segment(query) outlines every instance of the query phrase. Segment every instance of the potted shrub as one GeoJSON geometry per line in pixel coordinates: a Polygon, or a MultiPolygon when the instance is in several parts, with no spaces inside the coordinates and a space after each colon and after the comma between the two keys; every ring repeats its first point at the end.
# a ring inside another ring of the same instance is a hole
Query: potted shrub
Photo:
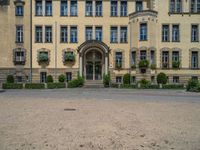
{"type": "Polygon", "coordinates": [[[139,63],[139,68],[148,68],[149,66],[149,61],[147,60],[141,60],[139,63]]]}
{"type": "Polygon", "coordinates": [[[64,56],[64,61],[67,62],[74,62],[75,61],[75,57],[74,53],[68,52],[66,52],[64,56]]]}
{"type": "Polygon", "coordinates": [[[173,61],[172,64],[172,68],[175,69],[179,69],[180,65],[180,61],[173,61]]]}
{"type": "Polygon", "coordinates": [[[39,52],[39,54],[38,59],[39,63],[45,63],[49,61],[48,54],[48,52],[39,52]]]}

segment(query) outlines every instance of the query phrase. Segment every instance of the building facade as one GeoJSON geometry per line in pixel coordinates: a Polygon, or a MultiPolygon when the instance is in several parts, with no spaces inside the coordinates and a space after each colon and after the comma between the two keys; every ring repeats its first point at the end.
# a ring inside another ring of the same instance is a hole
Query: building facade
{"type": "Polygon", "coordinates": [[[144,78],[156,84],[156,77],[161,71],[168,75],[169,83],[185,83],[191,78],[200,78],[200,44],[199,40],[200,10],[200,0],[99,0],[31,0],[27,1],[23,0],[2,0],[0,3],[0,50],[1,57],[0,62],[0,80],[3,82],[8,74],[13,74],[18,82],[45,82],[46,75],[53,75],[55,81],[61,73],[66,76],[67,81],[77,77],[77,75],[84,76],[85,81],[96,80],[101,81],[104,74],[110,73],[112,81],[119,83],[123,81],[123,75],[127,73],[131,73],[131,82],[136,82],[144,78]]]}

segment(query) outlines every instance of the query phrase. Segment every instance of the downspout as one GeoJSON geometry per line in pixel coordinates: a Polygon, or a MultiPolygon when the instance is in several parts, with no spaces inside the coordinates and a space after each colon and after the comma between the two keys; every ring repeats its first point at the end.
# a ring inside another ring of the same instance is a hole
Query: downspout
{"type": "Polygon", "coordinates": [[[57,22],[55,22],[55,66],[54,71],[55,75],[55,79],[57,79],[57,22]]]}
{"type": "Polygon", "coordinates": [[[129,20],[130,34],[129,33],[130,37],[130,45],[129,58],[129,65],[130,63],[129,67],[130,81],[130,85],[132,81],[131,74],[131,55],[132,41],[132,29],[130,20],[129,20]]]}
{"type": "Polygon", "coordinates": [[[33,73],[32,68],[32,0],[30,0],[30,83],[32,83],[32,71],[33,73]]]}

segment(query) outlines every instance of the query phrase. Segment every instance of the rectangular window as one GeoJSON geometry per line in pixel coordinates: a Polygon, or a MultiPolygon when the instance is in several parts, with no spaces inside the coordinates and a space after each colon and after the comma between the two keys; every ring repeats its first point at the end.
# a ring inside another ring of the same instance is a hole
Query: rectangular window
{"type": "Polygon", "coordinates": [[[50,26],[45,26],[45,42],[48,43],[52,43],[52,27],[50,26]]]}
{"type": "Polygon", "coordinates": [[[70,42],[73,43],[77,43],[78,42],[77,37],[77,27],[76,26],[72,26],[71,28],[70,26],[70,42]]]}
{"type": "Polygon", "coordinates": [[[92,26],[88,26],[87,28],[86,26],[85,35],[86,42],[88,40],[92,40],[93,38],[93,33],[92,35],[93,31],[92,26]]]}
{"type": "Polygon", "coordinates": [[[169,68],[169,52],[167,51],[163,51],[162,54],[162,68],[169,68]]]}
{"type": "Polygon", "coordinates": [[[198,25],[192,25],[191,34],[191,41],[194,42],[198,42],[199,40],[199,30],[198,25]]]}
{"type": "Polygon", "coordinates": [[[88,16],[93,16],[93,6],[92,8],[93,4],[93,1],[89,1],[87,0],[85,6],[85,15],[88,16]]]}
{"type": "Polygon", "coordinates": [[[144,10],[143,9],[143,2],[141,1],[136,1],[136,9],[135,7],[136,11],[137,12],[144,10]]]}
{"type": "Polygon", "coordinates": [[[179,51],[173,51],[172,54],[172,62],[179,62],[179,51]]]}
{"type": "Polygon", "coordinates": [[[170,11],[171,13],[175,12],[175,0],[170,0],[170,11]]]}
{"type": "Polygon", "coordinates": [[[200,0],[197,0],[197,13],[200,13],[200,0]]]}
{"type": "Polygon", "coordinates": [[[15,10],[16,16],[23,16],[24,11],[24,7],[22,5],[18,5],[18,7],[17,5],[15,9],[17,10],[15,10]]]}
{"type": "Polygon", "coordinates": [[[176,0],[176,11],[177,13],[181,13],[182,11],[182,0],[176,0]]]}
{"type": "Polygon", "coordinates": [[[153,50],[151,50],[150,55],[150,64],[155,64],[155,51],[153,50]]]}
{"type": "Polygon", "coordinates": [[[134,83],[135,85],[136,81],[136,77],[134,76],[132,76],[132,83],[134,83]]]}
{"type": "Polygon", "coordinates": [[[131,61],[132,65],[136,65],[136,52],[134,51],[132,52],[131,53],[131,61]]]}
{"type": "Polygon", "coordinates": [[[77,0],[71,0],[70,11],[70,16],[77,16],[78,13],[77,10],[78,12],[77,8],[78,10],[77,5],[77,0]]]}
{"type": "Polygon", "coordinates": [[[45,15],[48,16],[52,16],[52,0],[46,0],[45,3],[45,15]]]}
{"type": "Polygon", "coordinates": [[[162,28],[162,42],[169,42],[170,38],[169,37],[169,25],[163,25],[162,28]]]}
{"type": "Polygon", "coordinates": [[[22,83],[23,81],[23,80],[22,76],[18,76],[16,77],[17,79],[17,83],[22,83]]]}
{"type": "Polygon", "coordinates": [[[21,25],[17,25],[16,28],[16,42],[19,43],[23,43],[23,26],[21,25]]]}
{"type": "Polygon", "coordinates": [[[147,39],[147,23],[143,23],[141,24],[140,25],[140,40],[142,41],[146,41],[147,39]]]}
{"type": "Polygon", "coordinates": [[[172,42],[180,42],[180,38],[179,25],[172,25],[172,42]]]}
{"type": "Polygon", "coordinates": [[[192,76],[191,79],[194,80],[198,80],[198,76],[192,76]]]}
{"type": "Polygon", "coordinates": [[[123,0],[121,1],[120,12],[120,16],[125,17],[123,16],[127,16],[127,0],[123,0]]]}
{"type": "Polygon", "coordinates": [[[24,53],[25,55],[24,51],[16,51],[15,54],[15,62],[19,62],[17,63],[24,62],[25,61],[25,57],[24,53]]]}
{"type": "Polygon", "coordinates": [[[43,8],[42,4],[42,0],[36,0],[35,3],[35,15],[38,16],[42,16],[43,14],[43,10],[42,6],[43,8]]]}
{"type": "Polygon", "coordinates": [[[111,0],[111,16],[118,16],[118,1],[116,0],[111,0]]]}
{"type": "Polygon", "coordinates": [[[177,84],[177,83],[181,82],[179,80],[179,76],[173,76],[173,83],[177,84]]]}
{"type": "Polygon", "coordinates": [[[61,14],[59,15],[64,16],[68,16],[68,1],[66,0],[61,0],[61,11],[60,9],[61,13],[60,11],[61,14]]]}
{"type": "Polygon", "coordinates": [[[120,27],[120,42],[123,43],[127,43],[127,27],[120,27]]]}
{"type": "Polygon", "coordinates": [[[60,42],[63,43],[67,43],[68,41],[68,30],[67,26],[61,26],[60,31],[60,42]]]}
{"type": "Polygon", "coordinates": [[[191,0],[190,3],[190,10],[193,14],[194,13],[196,9],[196,5],[195,7],[196,3],[195,1],[197,0],[191,0]]]}
{"type": "Polygon", "coordinates": [[[102,27],[96,27],[95,31],[96,35],[96,40],[98,41],[102,41],[102,27]]]}
{"type": "Polygon", "coordinates": [[[116,27],[111,27],[110,40],[111,43],[117,43],[118,41],[118,28],[116,27]]]}
{"type": "Polygon", "coordinates": [[[47,73],[45,72],[40,72],[40,82],[42,83],[46,83],[46,79],[47,73]]]}
{"type": "Polygon", "coordinates": [[[181,13],[182,11],[182,0],[170,0],[170,12],[173,13],[181,13]]]}
{"type": "Polygon", "coordinates": [[[43,41],[43,37],[42,26],[36,26],[35,29],[35,42],[38,43],[42,43],[43,41]]]}
{"type": "Polygon", "coordinates": [[[70,72],[66,72],[66,82],[68,82],[72,80],[72,73],[70,72]]]}
{"type": "Polygon", "coordinates": [[[102,1],[98,1],[100,0],[96,1],[95,6],[96,4],[96,14],[95,12],[96,16],[102,16],[102,1]]]}
{"type": "Polygon", "coordinates": [[[115,59],[115,63],[116,67],[120,67],[121,69],[122,65],[122,52],[116,52],[115,54],[116,58],[115,59]]]}
{"type": "Polygon", "coordinates": [[[199,59],[198,61],[198,54],[199,56],[198,52],[192,52],[192,54],[191,58],[192,56],[191,61],[192,61],[191,64],[192,69],[197,69],[199,65],[198,63],[199,59]]]}
{"type": "Polygon", "coordinates": [[[122,77],[121,76],[117,76],[116,79],[116,83],[122,83],[122,77]]]}
{"type": "Polygon", "coordinates": [[[146,60],[147,56],[145,55],[147,55],[146,50],[141,50],[140,53],[140,60],[146,60]]]}

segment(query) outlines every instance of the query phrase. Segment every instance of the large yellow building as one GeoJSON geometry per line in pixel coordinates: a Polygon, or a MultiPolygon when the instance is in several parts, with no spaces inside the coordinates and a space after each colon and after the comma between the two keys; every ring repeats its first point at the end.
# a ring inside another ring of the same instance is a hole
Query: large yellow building
{"type": "Polygon", "coordinates": [[[5,81],[7,74],[13,74],[18,82],[25,82],[29,81],[38,82],[44,82],[47,75],[53,75],[55,81],[61,73],[67,76],[67,82],[78,75],[84,76],[86,82],[93,81],[101,82],[103,74],[110,73],[112,82],[122,82],[124,74],[130,73],[132,82],[136,82],[144,78],[155,83],[157,74],[163,72],[168,75],[169,83],[184,83],[191,78],[200,78],[200,46],[199,39],[200,9],[200,0],[0,0],[0,52],[1,56],[0,63],[0,80],[5,81]]]}

